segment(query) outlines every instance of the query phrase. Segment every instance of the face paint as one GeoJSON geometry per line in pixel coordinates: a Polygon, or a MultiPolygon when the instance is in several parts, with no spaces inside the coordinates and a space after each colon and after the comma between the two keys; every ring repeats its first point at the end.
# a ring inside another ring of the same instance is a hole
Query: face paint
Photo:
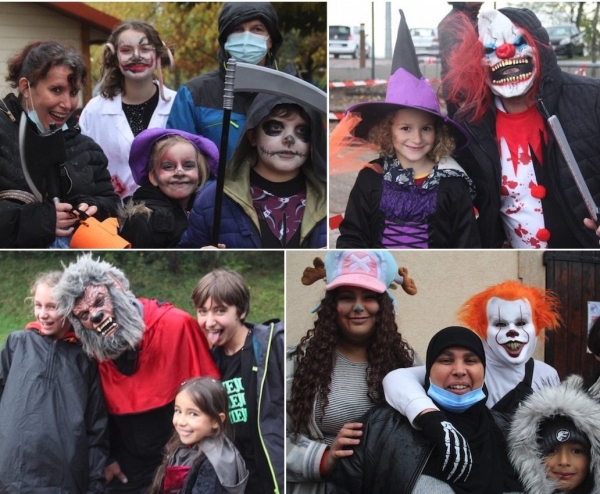
{"type": "Polygon", "coordinates": [[[193,194],[198,189],[199,181],[199,171],[196,153],[196,149],[190,142],[176,142],[165,152],[160,161],[149,175],[149,179],[152,184],[157,187],[168,197],[179,202],[185,209],[188,205],[189,201],[193,194]]]}
{"type": "Polygon", "coordinates": [[[370,290],[362,288],[350,286],[340,286],[337,298],[337,323],[342,339],[355,344],[362,345],[370,341],[375,330],[375,326],[380,307],[378,294],[370,290]]]}
{"type": "Polygon", "coordinates": [[[112,300],[106,285],[90,285],[86,287],[83,296],[76,300],[73,310],[73,316],[78,319],[85,329],[92,330],[104,337],[112,336],[119,326],[116,320],[113,307],[112,300]]]}
{"type": "Polygon", "coordinates": [[[533,324],[531,306],[528,300],[522,299],[511,301],[492,296],[487,305],[487,315],[488,319],[487,342],[492,352],[497,356],[512,365],[524,364],[533,354],[537,341],[536,329],[533,324]]]}
{"type": "Polygon", "coordinates": [[[142,32],[129,29],[122,32],[119,36],[117,45],[119,68],[125,77],[137,79],[151,77],[156,66],[156,50],[154,46],[150,44],[146,35],[142,32]]]}
{"type": "Polygon", "coordinates": [[[254,169],[258,174],[273,182],[282,182],[290,180],[297,176],[300,168],[306,161],[309,155],[310,127],[303,117],[295,113],[285,117],[275,117],[267,116],[255,130],[250,140],[252,144],[256,146],[258,151],[258,159],[254,169]]]}
{"type": "Polygon", "coordinates": [[[481,13],[478,26],[480,40],[483,45],[485,55],[482,62],[490,68],[490,87],[493,93],[504,98],[508,98],[525,95],[532,87],[538,72],[534,66],[534,48],[527,43],[522,31],[518,28],[503,14],[495,10],[481,13]]]}

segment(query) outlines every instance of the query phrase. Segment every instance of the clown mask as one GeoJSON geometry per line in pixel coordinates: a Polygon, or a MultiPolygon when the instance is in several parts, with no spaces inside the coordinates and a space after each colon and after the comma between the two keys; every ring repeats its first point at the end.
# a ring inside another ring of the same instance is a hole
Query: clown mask
{"type": "Polygon", "coordinates": [[[483,44],[485,56],[481,62],[490,68],[490,87],[493,93],[503,98],[510,98],[524,95],[532,88],[536,73],[536,67],[534,67],[534,48],[528,44],[521,29],[517,28],[508,18],[499,11],[494,10],[481,13],[478,25],[480,43],[483,44]]]}
{"type": "Polygon", "coordinates": [[[73,310],[73,316],[78,319],[81,324],[85,329],[94,331],[103,337],[107,337],[115,333],[118,327],[114,312],[112,300],[108,289],[106,285],[89,285],[85,290],[82,297],[76,300],[73,310]]]}
{"type": "Polygon", "coordinates": [[[488,326],[487,331],[487,342],[491,350],[496,356],[512,365],[518,365],[523,364],[529,360],[533,354],[537,341],[536,329],[533,324],[531,305],[527,299],[507,300],[496,297],[492,297],[488,302],[487,307],[488,326]]]}

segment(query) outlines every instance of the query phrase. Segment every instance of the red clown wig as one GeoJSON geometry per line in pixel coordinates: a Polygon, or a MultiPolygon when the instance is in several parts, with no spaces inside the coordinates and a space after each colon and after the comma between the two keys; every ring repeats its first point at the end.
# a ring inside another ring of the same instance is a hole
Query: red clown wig
{"type": "Polygon", "coordinates": [[[460,322],[477,333],[483,339],[487,338],[488,319],[487,312],[487,304],[491,298],[495,297],[505,300],[512,301],[524,299],[528,300],[531,306],[533,322],[537,336],[542,329],[557,329],[561,322],[559,311],[559,301],[556,295],[549,291],[523,284],[517,281],[510,280],[490,287],[467,300],[457,312],[457,317],[460,322]]]}

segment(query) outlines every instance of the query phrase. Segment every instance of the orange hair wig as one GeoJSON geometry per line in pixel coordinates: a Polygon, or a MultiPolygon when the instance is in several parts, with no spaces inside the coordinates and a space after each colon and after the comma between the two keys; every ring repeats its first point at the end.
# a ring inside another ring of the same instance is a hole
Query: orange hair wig
{"type": "Polygon", "coordinates": [[[557,329],[561,322],[561,317],[559,313],[559,301],[557,296],[552,292],[515,281],[506,281],[499,284],[492,286],[468,299],[460,308],[457,313],[457,317],[460,322],[475,332],[483,339],[487,338],[488,319],[487,312],[487,304],[492,297],[511,301],[525,299],[529,301],[532,311],[533,322],[537,336],[542,329],[557,329]]]}

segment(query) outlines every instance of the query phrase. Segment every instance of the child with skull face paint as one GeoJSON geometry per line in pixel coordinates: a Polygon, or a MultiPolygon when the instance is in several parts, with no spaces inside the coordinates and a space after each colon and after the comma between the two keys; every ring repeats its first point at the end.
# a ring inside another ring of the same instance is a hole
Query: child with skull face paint
{"type": "MultiPolygon", "coordinates": [[[[325,133],[321,114],[311,109],[305,109],[292,100],[268,94],[259,94],[250,108],[244,133],[233,157],[226,168],[219,243],[229,248],[321,248],[327,246],[326,231],[327,196],[326,188],[325,133]]],[[[179,247],[201,247],[210,245],[216,189],[216,182],[202,190],[196,200],[189,219],[189,226],[182,237],[179,247]]]]}
{"type": "Polygon", "coordinates": [[[105,492],[104,464],[108,455],[107,413],[96,362],[86,356],[74,333],[70,322],[58,312],[56,299],[53,292],[62,275],[60,271],[39,274],[30,290],[36,321],[28,324],[25,330],[10,333],[0,355],[0,492],[66,492],[77,494],[105,492]]]}
{"type": "Polygon", "coordinates": [[[173,60],[171,52],[161,39],[157,31],[148,23],[133,20],[124,22],[111,33],[105,46],[102,58],[102,78],[99,89],[100,93],[87,104],[80,117],[80,125],[83,133],[93,138],[104,150],[108,158],[113,187],[121,199],[130,196],[138,187],[129,168],[129,153],[134,137],[146,128],[165,128],[176,92],[163,86],[162,67],[165,63],[173,70],[173,60]],[[153,80],[156,72],[158,81],[153,80]]]}

